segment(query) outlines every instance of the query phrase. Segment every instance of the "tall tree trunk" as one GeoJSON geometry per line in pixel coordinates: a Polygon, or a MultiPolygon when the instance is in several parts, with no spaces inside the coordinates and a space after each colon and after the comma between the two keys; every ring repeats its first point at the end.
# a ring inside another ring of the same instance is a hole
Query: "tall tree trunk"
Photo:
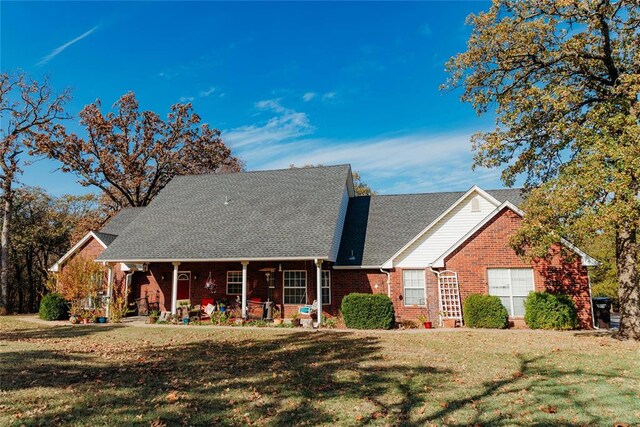
{"type": "Polygon", "coordinates": [[[7,175],[3,188],[3,221],[0,239],[1,248],[0,255],[0,308],[3,307],[8,310],[8,294],[9,242],[9,235],[13,197],[10,178],[7,175]]]}
{"type": "Polygon", "coordinates": [[[621,227],[617,230],[616,239],[616,259],[619,287],[618,294],[620,302],[620,328],[619,333],[620,337],[630,339],[640,340],[640,287],[638,271],[638,253],[637,230],[625,227],[621,227]]]}

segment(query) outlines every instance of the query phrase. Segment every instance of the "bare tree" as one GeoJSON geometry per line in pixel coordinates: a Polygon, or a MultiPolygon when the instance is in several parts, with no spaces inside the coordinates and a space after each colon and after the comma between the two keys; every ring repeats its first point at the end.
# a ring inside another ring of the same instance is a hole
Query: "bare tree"
{"type": "Polygon", "coordinates": [[[56,95],[46,79],[42,84],[22,74],[11,75],[3,72],[0,76],[0,173],[2,196],[2,208],[3,218],[1,240],[0,306],[7,308],[8,273],[9,263],[9,243],[11,228],[11,217],[14,195],[14,184],[22,170],[20,166],[20,157],[29,147],[47,140],[55,133],[63,131],[58,121],[69,118],[63,109],[70,96],[68,90],[56,95]]]}

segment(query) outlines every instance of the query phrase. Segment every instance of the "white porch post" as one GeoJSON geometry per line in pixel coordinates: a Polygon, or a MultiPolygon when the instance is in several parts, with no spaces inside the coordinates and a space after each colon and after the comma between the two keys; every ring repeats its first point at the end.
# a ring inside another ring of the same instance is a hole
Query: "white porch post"
{"type": "Polygon", "coordinates": [[[113,272],[114,267],[113,264],[106,264],[107,268],[107,296],[106,317],[109,318],[111,305],[112,305],[113,292],[114,270],[113,272]]]}
{"type": "Polygon", "coordinates": [[[323,260],[319,259],[315,259],[317,278],[316,276],[317,290],[316,296],[317,304],[317,328],[319,329],[322,322],[322,266],[323,260]]]}
{"type": "Polygon", "coordinates": [[[245,319],[247,318],[247,267],[249,263],[248,261],[241,261],[242,267],[242,318],[245,319]]]}
{"type": "Polygon", "coordinates": [[[173,268],[172,286],[171,309],[172,315],[175,315],[177,311],[177,302],[178,280],[178,274],[180,262],[173,262],[174,270],[173,268]]]}

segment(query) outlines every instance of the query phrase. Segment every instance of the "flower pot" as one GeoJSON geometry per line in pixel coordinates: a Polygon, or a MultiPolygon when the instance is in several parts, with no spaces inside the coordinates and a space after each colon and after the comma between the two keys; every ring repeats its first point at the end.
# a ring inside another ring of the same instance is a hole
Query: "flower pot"
{"type": "Polygon", "coordinates": [[[274,318],[273,321],[274,325],[281,325],[283,323],[283,319],[279,318],[274,318]]]}
{"type": "Polygon", "coordinates": [[[423,325],[425,329],[432,329],[432,322],[428,321],[427,322],[423,322],[423,325]]]}
{"type": "Polygon", "coordinates": [[[86,318],[83,319],[83,324],[88,324],[90,323],[90,319],[86,318]]]}
{"type": "Polygon", "coordinates": [[[72,315],[74,316],[70,316],[69,321],[70,319],[71,324],[75,324],[79,323],[79,319],[78,316],[72,315]]]}
{"type": "Polygon", "coordinates": [[[292,319],[291,322],[294,327],[299,327],[301,323],[300,324],[300,319],[292,319]]]}
{"type": "Polygon", "coordinates": [[[190,321],[190,318],[183,318],[182,320],[183,324],[188,325],[190,321]]]}
{"type": "Polygon", "coordinates": [[[103,316],[98,318],[98,323],[105,323],[107,322],[107,318],[103,316]]]}
{"type": "Polygon", "coordinates": [[[151,324],[155,324],[157,322],[158,318],[154,316],[150,316],[149,319],[149,323],[151,324]]]}

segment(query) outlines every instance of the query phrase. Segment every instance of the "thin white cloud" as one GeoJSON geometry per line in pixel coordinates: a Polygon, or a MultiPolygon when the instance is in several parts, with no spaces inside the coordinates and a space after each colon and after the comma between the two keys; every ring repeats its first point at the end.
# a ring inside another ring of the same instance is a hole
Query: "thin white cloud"
{"type": "Polygon", "coordinates": [[[181,103],[192,102],[194,99],[194,97],[187,96],[183,96],[179,98],[179,100],[181,103]]]}
{"type": "Polygon", "coordinates": [[[200,91],[199,94],[200,97],[207,97],[217,91],[217,88],[212,86],[205,90],[200,91]]]}
{"type": "Polygon", "coordinates": [[[330,101],[335,99],[337,95],[337,92],[331,91],[333,92],[328,92],[324,94],[323,93],[322,100],[325,101],[330,101]]]}
{"type": "Polygon", "coordinates": [[[472,170],[473,158],[470,140],[472,132],[466,130],[438,134],[421,131],[356,139],[318,138],[312,137],[315,130],[306,114],[283,106],[277,98],[256,102],[255,107],[261,116],[268,114],[268,118],[251,125],[240,127],[223,132],[223,138],[239,157],[245,161],[249,169],[273,169],[286,168],[290,165],[321,164],[339,164],[350,163],[374,189],[382,193],[428,192],[450,190],[465,190],[476,184],[486,188],[500,187],[499,171],[479,168],[472,170]]]}
{"type": "Polygon", "coordinates": [[[69,47],[74,44],[85,38],[95,32],[100,26],[95,26],[81,35],[58,47],[53,50],[47,55],[42,58],[37,64],[39,67],[46,64],[69,47]]]}
{"type": "Polygon", "coordinates": [[[305,102],[308,102],[315,98],[317,94],[314,92],[306,92],[302,97],[305,102]]]}
{"type": "Polygon", "coordinates": [[[316,129],[311,125],[306,113],[296,111],[282,106],[277,99],[258,101],[255,106],[260,113],[262,115],[271,113],[269,118],[256,124],[235,128],[225,133],[225,140],[236,149],[243,147],[251,147],[252,150],[261,146],[273,144],[281,144],[295,138],[299,138],[311,133],[316,129]]]}

